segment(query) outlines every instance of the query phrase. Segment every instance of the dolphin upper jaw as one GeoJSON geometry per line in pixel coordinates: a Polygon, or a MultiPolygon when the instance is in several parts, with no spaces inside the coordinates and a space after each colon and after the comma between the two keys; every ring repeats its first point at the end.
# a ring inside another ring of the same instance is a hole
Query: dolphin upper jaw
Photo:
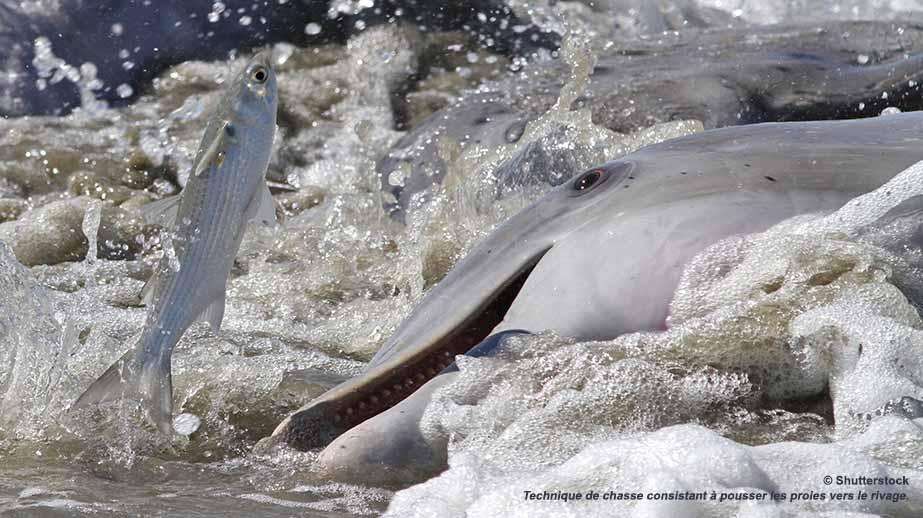
{"type": "MultiPolygon", "coordinates": [[[[503,322],[506,313],[534,268],[552,247],[548,242],[539,242],[536,251],[513,262],[504,277],[488,280],[496,289],[476,292],[478,297],[467,304],[460,304],[461,310],[450,316],[451,307],[437,304],[446,320],[454,320],[454,325],[443,327],[438,334],[432,334],[421,340],[411,325],[398,330],[395,335],[382,349],[393,348],[392,354],[374,358],[364,374],[332,389],[307,405],[281,423],[273,433],[273,438],[264,445],[271,446],[281,441],[295,448],[305,450],[325,446],[345,431],[397,404],[454,363],[455,357],[468,351],[483,341],[503,322]]],[[[451,300],[454,291],[468,291],[468,286],[447,278],[434,288],[428,296],[440,295],[442,291],[448,292],[445,298],[451,300]]],[[[488,241],[476,247],[471,256],[489,263],[498,257],[488,241]]],[[[428,315],[416,319],[421,323],[432,322],[428,315]]]]}
{"type": "MultiPolygon", "coordinates": [[[[332,389],[307,405],[281,423],[274,432],[275,442],[281,441],[302,450],[324,446],[348,429],[397,404],[452,363],[456,355],[463,354],[499,329],[508,329],[507,313],[528,278],[557,242],[594,221],[588,214],[598,213],[609,200],[601,192],[618,189],[636,171],[636,164],[630,160],[610,162],[590,171],[603,171],[602,180],[592,189],[574,189],[575,180],[562,185],[549,194],[554,200],[534,203],[498,227],[474,248],[422,300],[415,311],[395,332],[376,354],[363,374],[332,389]]],[[[545,329],[527,329],[531,332],[539,332],[545,329]]]]}

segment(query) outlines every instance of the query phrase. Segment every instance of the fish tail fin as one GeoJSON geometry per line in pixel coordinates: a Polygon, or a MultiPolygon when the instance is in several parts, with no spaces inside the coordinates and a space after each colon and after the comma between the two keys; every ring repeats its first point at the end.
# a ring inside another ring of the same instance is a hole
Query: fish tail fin
{"type": "Polygon", "coordinates": [[[171,364],[169,355],[150,353],[133,349],[127,352],[104,372],[75,402],[72,409],[124,398],[139,398],[142,410],[163,434],[172,434],[172,387],[171,364]]]}

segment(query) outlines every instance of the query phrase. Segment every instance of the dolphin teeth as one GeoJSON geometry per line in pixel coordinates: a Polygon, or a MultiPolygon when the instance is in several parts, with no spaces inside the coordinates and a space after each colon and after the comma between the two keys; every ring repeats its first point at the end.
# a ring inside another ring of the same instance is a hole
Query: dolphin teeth
{"type": "Polygon", "coordinates": [[[410,388],[408,387],[412,387],[414,383],[410,378],[406,378],[404,382],[404,386],[410,388]]]}
{"type": "Polygon", "coordinates": [[[435,376],[436,374],[436,370],[433,368],[428,368],[426,371],[426,375],[431,378],[435,376]]]}
{"type": "Polygon", "coordinates": [[[391,391],[387,389],[383,389],[381,392],[382,397],[387,398],[391,395],[391,391]]]}
{"type": "Polygon", "coordinates": [[[339,414],[335,414],[333,419],[335,423],[341,422],[342,418],[339,414]]]}
{"type": "Polygon", "coordinates": [[[426,379],[426,376],[422,373],[418,372],[414,377],[416,381],[423,383],[426,379]]]}
{"type": "Polygon", "coordinates": [[[376,396],[371,396],[370,399],[370,403],[373,405],[377,405],[379,402],[379,398],[376,396]]]}
{"type": "Polygon", "coordinates": [[[402,388],[400,384],[397,384],[393,385],[393,389],[396,393],[397,392],[401,391],[402,388]]]}
{"type": "Polygon", "coordinates": [[[360,401],[357,406],[360,411],[366,409],[367,405],[364,401],[360,401]]]}
{"type": "Polygon", "coordinates": [[[351,407],[346,409],[346,414],[350,416],[354,413],[354,409],[351,407]]]}

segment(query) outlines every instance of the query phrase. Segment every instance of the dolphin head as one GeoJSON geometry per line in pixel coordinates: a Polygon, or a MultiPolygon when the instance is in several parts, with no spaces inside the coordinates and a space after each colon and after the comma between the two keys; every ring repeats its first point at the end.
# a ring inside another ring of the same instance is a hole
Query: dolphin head
{"type": "Polygon", "coordinates": [[[505,315],[532,271],[556,242],[582,226],[592,224],[592,215],[600,212],[601,206],[616,202],[617,195],[624,193],[634,180],[635,162],[627,158],[595,167],[577,175],[499,226],[468,253],[445,278],[430,291],[373,358],[364,374],[329,391],[279,425],[273,435],[301,450],[324,446],[344,431],[398,403],[453,362],[456,355],[463,354],[486,338],[504,319],[505,315]]]}
{"type": "Polygon", "coordinates": [[[391,480],[404,469],[415,478],[420,467],[437,471],[444,465],[446,437],[424,436],[419,429],[420,417],[436,387],[450,382],[454,373],[444,367],[487,337],[518,329],[534,332],[548,330],[579,340],[608,340],[626,332],[663,328],[683,267],[701,250],[729,236],[759,232],[791,216],[835,210],[859,193],[871,191],[920,158],[918,140],[908,136],[921,134],[923,115],[908,114],[857,121],[765,124],[710,131],[657,144],[579,174],[493,230],[430,291],[384,345],[363,374],[331,390],[298,411],[276,429],[274,439],[303,449],[323,446],[341,434],[317,459],[329,473],[363,473],[363,478],[382,476],[391,480]]]}
{"type": "Polygon", "coordinates": [[[620,159],[595,167],[576,175],[567,182],[559,186],[515,217],[541,221],[545,229],[544,235],[557,239],[587,222],[586,213],[591,212],[598,213],[601,205],[608,205],[616,195],[632,186],[639,172],[636,161],[628,159],[620,159]],[[557,232],[547,233],[548,228],[557,228],[557,232]]]}
{"type": "Polygon", "coordinates": [[[619,194],[634,180],[635,162],[628,160],[617,160],[591,169],[575,176],[500,225],[466,255],[441,282],[436,285],[372,359],[369,369],[387,362],[392,358],[420,348],[437,350],[442,353],[455,351],[459,354],[480,343],[500,320],[532,270],[558,241],[584,225],[590,224],[602,206],[613,203],[613,196],[619,194]]]}

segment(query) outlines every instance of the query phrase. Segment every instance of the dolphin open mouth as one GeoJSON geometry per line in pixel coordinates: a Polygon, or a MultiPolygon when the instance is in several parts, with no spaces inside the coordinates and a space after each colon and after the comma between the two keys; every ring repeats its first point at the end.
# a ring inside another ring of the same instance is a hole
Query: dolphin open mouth
{"type": "Polygon", "coordinates": [[[482,299],[482,303],[462,320],[461,324],[429,343],[415,345],[400,364],[386,368],[382,365],[371,369],[359,376],[329,391],[279,425],[273,435],[281,435],[284,442],[297,449],[306,450],[325,446],[347,430],[397,404],[454,362],[456,355],[463,354],[485,339],[503,319],[534,268],[551,247],[549,246],[523,263],[517,271],[482,299]]]}

